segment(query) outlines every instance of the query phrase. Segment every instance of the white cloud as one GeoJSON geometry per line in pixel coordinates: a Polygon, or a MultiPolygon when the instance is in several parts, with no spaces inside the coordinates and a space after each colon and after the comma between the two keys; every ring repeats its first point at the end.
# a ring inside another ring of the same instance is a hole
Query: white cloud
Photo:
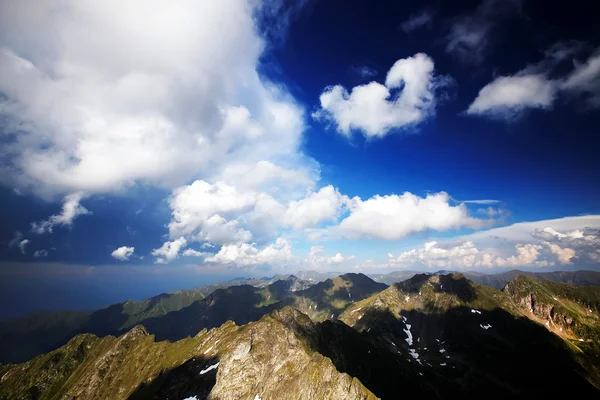
{"type": "Polygon", "coordinates": [[[272,244],[267,246],[261,250],[257,248],[255,243],[245,243],[221,246],[223,247],[214,256],[205,258],[205,262],[225,264],[233,264],[237,266],[245,267],[249,266],[266,265],[282,267],[291,262],[293,258],[291,244],[287,239],[279,238],[272,244]]]}
{"type": "Polygon", "coordinates": [[[46,220],[35,222],[31,224],[33,232],[39,234],[52,233],[55,225],[71,226],[75,218],[81,215],[88,215],[92,213],[80,204],[83,197],[83,193],[75,193],[65,197],[61,213],[56,215],[52,215],[46,220]]]}
{"type": "Polygon", "coordinates": [[[389,261],[385,264],[370,263],[367,267],[390,268],[397,267],[447,269],[474,268],[500,268],[545,267],[557,265],[595,265],[600,261],[598,249],[600,248],[600,216],[584,216],[515,224],[505,227],[492,229],[467,235],[446,243],[434,241],[426,243],[422,247],[406,251],[396,258],[388,254],[389,261]]]}
{"type": "Polygon", "coordinates": [[[19,242],[18,246],[22,254],[25,254],[25,249],[26,245],[28,245],[31,241],[28,239],[24,239],[19,242]]]}
{"type": "Polygon", "coordinates": [[[291,202],[288,207],[284,215],[283,220],[284,224],[291,226],[295,229],[299,229],[313,227],[325,221],[336,221],[339,216],[342,206],[348,202],[349,198],[338,191],[333,186],[329,185],[320,189],[318,192],[311,193],[301,200],[291,202]]]}
{"type": "Polygon", "coordinates": [[[514,76],[503,76],[496,79],[482,88],[474,101],[467,110],[468,114],[497,116],[510,119],[517,116],[526,109],[531,108],[550,109],[556,96],[557,87],[555,82],[539,74],[525,74],[514,76]]]}
{"type": "Polygon", "coordinates": [[[358,238],[365,237],[388,240],[397,240],[414,233],[428,230],[443,231],[465,227],[474,229],[483,227],[493,222],[492,220],[482,220],[469,216],[467,208],[464,204],[453,206],[448,203],[452,199],[447,193],[443,192],[427,195],[424,199],[411,193],[407,192],[401,195],[376,196],[364,201],[357,197],[352,199],[349,206],[350,214],[337,227],[331,228],[343,237],[350,238],[358,238]]]}
{"type": "Polygon", "coordinates": [[[129,260],[130,256],[132,256],[134,252],[134,247],[131,247],[123,246],[118,248],[111,253],[111,256],[116,259],[123,261],[129,260]]]}
{"type": "Polygon", "coordinates": [[[186,249],[182,254],[183,256],[202,257],[203,257],[212,253],[208,253],[195,250],[191,249],[186,249]]]}
{"type": "Polygon", "coordinates": [[[40,249],[42,250],[36,250],[33,255],[37,258],[44,257],[48,256],[48,251],[44,249],[40,249]]]}
{"type": "Polygon", "coordinates": [[[419,53],[414,56],[398,60],[389,70],[384,85],[374,82],[354,87],[349,93],[343,86],[337,85],[326,88],[320,96],[320,102],[321,108],[313,114],[314,118],[329,121],[335,125],[338,132],[350,137],[352,130],[359,130],[367,137],[383,137],[393,129],[409,127],[419,123],[434,113],[436,103],[435,94],[436,90],[448,82],[448,78],[442,79],[434,75],[434,64],[431,58],[425,54],[419,53]]]}
{"type": "Polygon", "coordinates": [[[171,261],[177,258],[181,249],[187,245],[187,241],[183,236],[175,240],[165,242],[161,247],[152,251],[151,255],[158,257],[155,262],[158,264],[163,264],[171,261]]]}
{"type": "Polygon", "coordinates": [[[356,255],[345,256],[340,253],[337,253],[333,256],[328,256],[325,254],[325,250],[323,246],[312,246],[309,251],[306,257],[305,262],[308,268],[315,268],[319,269],[326,268],[332,266],[337,267],[345,262],[352,261],[356,259],[356,255]]]}
{"type": "MultiPolygon", "coordinates": [[[[0,3],[0,91],[4,96],[0,110],[4,123],[2,133],[10,138],[0,152],[1,159],[10,161],[0,166],[0,177],[4,184],[49,198],[70,193],[82,192],[91,195],[118,190],[140,183],[175,188],[195,177],[213,181],[231,164],[251,165],[264,161],[276,166],[285,159],[287,171],[302,171],[309,162],[298,150],[304,125],[302,108],[288,95],[285,89],[259,76],[256,68],[265,46],[256,26],[257,13],[265,8],[258,2],[244,0],[202,1],[185,0],[170,4],[154,0],[61,1],[59,8],[53,1],[37,0],[33,2],[7,1],[0,3]]],[[[283,8],[274,14],[289,17],[283,8]]]]}
{"type": "Polygon", "coordinates": [[[416,14],[412,15],[406,20],[402,22],[400,26],[403,31],[407,33],[411,32],[426,25],[430,24],[433,19],[433,15],[429,10],[424,10],[416,14]]]}
{"type": "Polygon", "coordinates": [[[222,182],[211,184],[205,181],[197,180],[190,185],[179,188],[175,190],[170,200],[170,205],[172,210],[172,219],[169,225],[169,231],[172,238],[183,236],[198,241],[206,241],[216,244],[235,244],[247,242],[258,237],[273,237],[276,233],[279,221],[286,208],[271,196],[265,193],[248,190],[239,190],[235,187],[222,182]]]}
{"type": "Polygon", "coordinates": [[[495,268],[530,267],[543,267],[553,265],[553,262],[541,259],[543,246],[532,244],[516,244],[513,249],[514,254],[507,256],[500,255],[497,250],[479,250],[473,242],[466,241],[457,245],[444,245],[434,241],[425,243],[421,248],[406,251],[396,258],[390,258],[386,267],[430,268],[438,269],[495,268]]]}
{"type": "Polygon", "coordinates": [[[550,109],[560,94],[577,95],[583,97],[590,107],[600,107],[600,53],[598,49],[585,63],[577,65],[570,73],[560,77],[557,68],[562,62],[571,59],[586,47],[577,41],[568,43],[557,43],[545,52],[545,56],[539,63],[531,65],[511,76],[503,76],[496,78],[481,89],[478,95],[466,112],[473,115],[480,115],[510,119],[514,119],[527,109],[550,109]],[[551,75],[558,76],[550,80],[551,75]]]}
{"type": "Polygon", "coordinates": [[[521,14],[521,0],[484,0],[469,14],[460,16],[456,18],[450,27],[450,31],[446,39],[446,52],[458,57],[460,61],[465,63],[478,64],[484,61],[485,57],[493,43],[494,32],[501,23],[503,21],[513,16],[521,14]]]}

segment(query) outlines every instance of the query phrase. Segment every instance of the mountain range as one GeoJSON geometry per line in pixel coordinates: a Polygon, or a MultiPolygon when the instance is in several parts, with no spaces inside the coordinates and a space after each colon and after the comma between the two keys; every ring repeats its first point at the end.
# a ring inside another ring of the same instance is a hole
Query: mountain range
{"type": "MultiPolygon", "coordinates": [[[[589,285],[599,274],[579,272],[546,274],[554,280],[517,274],[501,290],[474,282],[461,274],[418,274],[388,286],[361,274],[346,274],[321,280],[314,274],[309,282],[292,276],[256,280],[253,285],[241,280],[197,290],[196,300],[189,290],[163,295],[141,302],[127,302],[90,313],[44,313],[45,319],[25,318],[1,324],[0,348],[5,361],[25,363],[0,365],[0,399],[118,399],[139,398],[200,399],[395,398],[416,393],[421,398],[527,398],[565,394],[598,396],[600,384],[600,287],[589,285]],[[587,286],[552,281],[560,279],[589,283],[587,286]]],[[[497,277],[489,282],[498,282],[506,277],[497,277]]]]}

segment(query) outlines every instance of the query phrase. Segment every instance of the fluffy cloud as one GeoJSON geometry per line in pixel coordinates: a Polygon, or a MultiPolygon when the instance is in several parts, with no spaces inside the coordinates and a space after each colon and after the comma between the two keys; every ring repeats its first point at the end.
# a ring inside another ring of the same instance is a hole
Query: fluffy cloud
{"type": "Polygon", "coordinates": [[[195,250],[191,249],[187,249],[181,254],[184,256],[199,257],[203,257],[211,253],[202,252],[195,250]]]}
{"type": "Polygon", "coordinates": [[[296,201],[292,201],[285,212],[283,220],[284,224],[292,226],[295,230],[309,227],[313,227],[325,221],[336,221],[339,215],[342,206],[348,202],[349,198],[338,191],[333,186],[329,185],[320,189],[318,192],[311,193],[303,199],[296,201]]]}
{"type": "Polygon", "coordinates": [[[129,260],[130,256],[133,255],[134,251],[134,247],[131,247],[123,246],[118,248],[111,253],[111,256],[116,259],[123,261],[129,260]]]}
{"type": "Polygon", "coordinates": [[[600,260],[600,230],[596,227],[600,226],[600,216],[584,216],[516,224],[464,236],[450,243],[428,242],[420,248],[409,250],[396,257],[389,254],[388,264],[371,264],[367,266],[383,268],[398,267],[443,269],[458,268],[501,268],[544,267],[556,265],[584,265],[597,264],[600,260]]]}
{"type": "Polygon", "coordinates": [[[77,193],[66,196],[63,205],[62,210],[60,214],[50,216],[47,220],[31,223],[31,231],[38,234],[52,233],[55,225],[70,226],[75,218],[81,215],[87,215],[92,213],[80,204],[80,202],[83,197],[83,193],[77,193]]]}
{"type": "Polygon", "coordinates": [[[276,234],[277,222],[284,213],[285,207],[271,196],[265,193],[248,190],[241,190],[222,182],[211,184],[205,181],[197,180],[190,185],[179,188],[175,190],[170,200],[170,206],[172,210],[172,219],[169,225],[169,231],[172,238],[184,236],[197,241],[206,241],[216,244],[236,244],[250,241],[257,236],[272,236],[276,234]]]}
{"type": "Polygon", "coordinates": [[[329,121],[335,125],[340,133],[350,137],[352,130],[359,130],[367,137],[382,137],[389,133],[392,129],[412,126],[422,121],[433,113],[436,105],[435,93],[437,89],[448,82],[448,78],[442,78],[434,76],[434,64],[431,58],[425,54],[419,53],[411,57],[398,60],[389,70],[384,85],[374,82],[354,87],[349,93],[343,86],[337,85],[326,88],[320,96],[320,102],[321,108],[312,115],[316,118],[329,121]]]}
{"type": "Polygon", "coordinates": [[[459,60],[465,63],[476,64],[483,62],[493,42],[493,36],[494,32],[503,21],[507,19],[521,14],[521,6],[522,0],[483,0],[475,9],[472,13],[457,17],[451,25],[449,34],[446,38],[446,52],[458,57],[459,60]]]}
{"type": "Polygon", "coordinates": [[[287,239],[279,238],[272,244],[267,246],[260,251],[255,244],[244,243],[231,245],[227,245],[223,246],[218,253],[211,257],[207,257],[205,261],[211,263],[231,264],[242,267],[264,265],[283,267],[293,260],[291,243],[287,239]]]}
{"type": "Polygon", "coordinates": [[[464,227],[471,228],[480,228],[489,224],[494,221],[477,219],[469,216],[467,208],[464,204],[454,206],[449,203],[451,199],[447,193],[428,194],[424,199],[408,192],[401,195],[376,196],[364,201],[357,197],[352,199],[349,206],[350,214],[337,227],[331,228],[343,237],[350,238],[358,238],[365,237],[389,240],[397,240],[414,233],[429,230],[442,231],[464,227]]]}
{"type": "Polygon", "coordinates": [[[473,242],[467,241],[457,245],[445,246],[433,241],[424,244],[422,248],[414,249],[403,253],[396,258],[390,258],[388,266],[393,267],[428,268],[438,269],[459,268],[490,268],[527,267],[540,267],[552,265],[550,261],[540,260],[542,246],[531,244],[517,244],[514,248],[514,254],[507,257],[503,257],[492,252],[479,250],[473,242]]]}
{"type": "Polygon", "coordinates": [[[424,10],[411,16],[406,20],[401,23],[400,27],[404,32],[409,33],[426,25],[430,24],[433,19],[433,14],[428,10],[424,10]]]}
{"type": "Polygon", "coordinates": [[[338,266],[346,262],[355,260],[356,256],[352,255],[348,256],[344,256],[340,253],[337,253],[333,256],[328,256],[325,254],[325,250],[323,246],[312,246],[309,251],[306,257],[305,261],[306,265],[310,268],[316,268],[320,269],[329,267],[330,266],[338,266]]]}
{"type": "Polygon", "coordinates": [[[554,81],[550,80],[543,75],[535,74],[528,74],[513,76],[505,76],[497,78],[493,81],[481,89],[477,97],[467,110],[467,114],[500,116],[506,118],[511,118],[516,116],[525,109],[530,108],[536,108],[547,109],[551,107],[556,95],[557,86],[554,81]]]}
{"type": "Polygon", "coordinates": [[[158,257],[155,262],[159,264],[163,264],[171,261],[177,258],[181,249],[187,245],[187,241],[183,236],[175,240],[165,242],[161,247],[152,251],[151,255],[158,257]]]}
{"type": "MultiPolygon", "coordinates": [[[[263,161],[276,168],[283,159],[289,171],[303,170],[309,162],[298,150],[304,125],[303,111],[283,88],[259,77],[256,66],[265,46],[256,25],[262,5],[244,0],[226,0],[219,2],[185,0],[171,4],[155,1],[60,1],[60,8],[52,1],[38,0],[28,4],[14,0],[0,3],[0,78],[2,133],[8,137],[0,152],[0,157],[8,161],[0,166],[0,179],[7,185],[48,198],[78,192],[90,195],[118,190],[140,183],[172,188],[185,184],[192,176],[215,182],[225,169],[235,164],[251,166],[263,161]]],[[[282,9],[270,7],[268,12],[277,14],[282,9]]]]}

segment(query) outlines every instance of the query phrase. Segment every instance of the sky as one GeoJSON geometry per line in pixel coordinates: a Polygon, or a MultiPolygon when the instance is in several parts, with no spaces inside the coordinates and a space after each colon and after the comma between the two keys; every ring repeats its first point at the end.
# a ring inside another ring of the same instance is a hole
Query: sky
{"type": "Polygon", "coordinates": [[[492,273],[515,268],[534,270],[600,269],[600,165],[597,160],[600,137],[600,38],[593,5],[584,1],[564,2],[524,0],[436,1],[242,0],[204,1],[34,1],[0,0],[0,303],[24,298],[0,319],[39,309],[88,308],[241,276],[268,276],[305,270],[382,273],[398,270],[473,270],[492,273]]]}

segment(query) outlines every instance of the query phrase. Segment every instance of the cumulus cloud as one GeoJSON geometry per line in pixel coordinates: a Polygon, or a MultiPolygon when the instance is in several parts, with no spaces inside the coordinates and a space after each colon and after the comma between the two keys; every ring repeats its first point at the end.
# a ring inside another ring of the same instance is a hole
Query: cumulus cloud
{"type": "Polygon", "coordinates": [[[531,108],[549,109],[554,101],[556,96],[557,86],[555,82],[542,75],[536,74],[529,75],[503,76],[496,79],[482,88],[474,101],[467,110],[467,114],[498,116],[509,119],[518,116],[523,110],[531,108]]]}
{"type": "Polygon", "coordinates": [[[30,242],[30,240],[28,239],[24,239],[19,242],[18,246],[22,254],[25,254],[25,248],[30,242]]]}
{"type": "Polygon", "coordinates": [[[211,184],[205,181],[198,180],[189,185],[176,189],[170,199],[170,206],[172,210],[172,219],[169,225],[169,231],[172,238],[184,236],[196,241],[205,241],[215,244],[235,244],[247,242],[257,237],[271,237],[275,235],[281,217],[285,211],[285,207],[267,193],[250,190],[240,190],[223,182],[218,182],[211,184]]]}
{"type": "Polygon", "coordinates": [[[453,22],[450,27],[450,31],[446,38],[446,52],[456,56],[462,63],[477,64],[482,63],[494,42],[494,35],[501,23],[512,17],[521,15],[521,6],[522,0],[483,0],[471,13],[459,16],[453,22]]]}
{"type": "Polygon", "coordinates": [[[598,249],[600,245],[600,230],[596,228],[583,228],[587,226],[599,226],[600,216],[585,216],[516,224],[505,227],[493,229],[464,236],[453,241],[444,243],[433,241],[426,243],[421,247],[405,251],[397,257],[388,254],[388,262],[384,264],[368,263],[368,267],[390,268],[394,267],[448,269],[475,268],[508,268],[561,266],[577,264],[582,265],[593,265],[600,261],[598,249]]]}
{"type": "Polygon", "coordinates": [[[461,268],[492,268],[525,267],[543,267],[553,265],[551,261],[541,260],[543,246],[532,244],[518,244],[514,246],[512,255],[504,257],[493,252],[479,250],[473,242],[468,241],[455,245],[445,245],[434,241],[425,243],[421,248],[406,251],[396,258],[389,258],[388,267],[431,268],[436,269],[461,268]]]}
{"type": "Polygon", "coordinates": [[[305,259],[306,265],[310,268],[319,268],[317,269],[326,268],[332,266],[338,266],[346,262],[355,260],[356,256],[352,255],[348,256],[345,256],[340,253],[336,253],[335,255],[331,256],[327,256],[325,253],[325,248],[322,246],[312,246],[309,251],[305,259]]]}
{"type": "Polygon", "coordinates": [[[139,183],[172,188],[185,184],[193,177],[217,181],[227,168],[255,166],[269,175],[269,168],[285,178],[285,173],[278,169],[282,161],[288,174],[298,174],[297,180],[306,179],[305,169],[314,165],[298,151],[304,126],[302,109],[281,85],[277,85],[258,75],[257,66],[266,44],[256,25],[262,11],[288,19],[290,15],[284,8],[263,7],[261,2],[226,0],[218,2],[185,0],[171,4],[155,1],[61,1],[59,8],[52,1],[36,0],[27,4],[20,1],[3,1],[0,6],[0,111],[3,121],[2,134],[8,138],[0,151],[0,179],[7,185],[48,198],[82,192],[91,195],[120,190],[139,183]]]}
{"type": "Polygon", "coordinates": [[[123,246],[118,248],[111,253],[111,256],[116,259],[123,261],[129,260],[129,258],[133,255],[134,251],[134,247],[131,247],[123,246]]]}
{"type": "Polygon", "coordinates": [[[347,196],[343,195],[336,189],[330,185],[322,188],[317,192],[312,193],[300,200],[291,202],[288,207],[284,215],[283,220],[284,224],[292,226],[295,229],[299,229],[313,227],[325,221],[336,221],[343,205],[348,203],[349,199],[347,196]]]}
{"type": "Polygon", "coordinates": [[[227,245],[223,246],[214,256],[208,257],[204,260],[210,263],[231,264],[242,267],[264,265],[283,267],[292,261],[293,257],[291,244],[286,238],[278,238],[274,243],[267,246],[261,250],[257,248],[256,243],[246,243],[227,245]]]}
{"type": "Polygon", "coordinates": [[[58,225],[65,226],[71,226],[75,218],[81,215],[88,215],[92,213],[79,203],[83,197],[83,193],[75,193],[65,197],[61,213],[50,216],[47,220],[43,220],[38,222],[33,222],[31,225],[31,231],[37,234],[52,233],[54,226],[58,225]]]}
{"type": "Polygon", "coordinates": [[[181,249],[187,245],[187,241],[183,236],[175,240],[165,242],[161,247],[152,251],[151,255],[158,257],[155,262],[159,264],[163,264],[171,261],[177,258],[181,249]]]}
{"type": "Polygon", "coordinates": [[[187,249],[181,254],[184,256],[199,257],[203,257],[212,253],[209,253],[203,252],[191,249],[187,249]]]}
{"type": "Polygon", "coordinates": [[[434,75],[434,62],[427,54],[419,53],[414,56],[398,60],[388,71],[385,83],[372,82],[352,88],[350,94],[342,85],[337,85],[326,88],[320,96],[320,109],[313,113],[313,117],[317,119],[327,121],[335,125],[338,132],[350,137],[352,130],[360,130],[366,138],[377,137],[383,137],[393,129],[404,128],[416,125],[434,113],[436,102],[436,90],[449,83],[448,78],[434,75]]]}
{"type": "Polygon", "coordinates": [[[450,205],[451,196],[444,192],[430,194],[423,198],[408,192],[401,195],[376,196],[363,201],[358,196],[351,200],[349,206],[349,214],[337,227],[331,228],[343,237],[350,238],[371,238],[389,240],[397,240],[414,233],[428,230],[443,231],[465,227],[474,229],[483,227],[492,223],[492,220],[484,220],[475,218],[469,215],[467,208],[463,203],[455,206],[450,205]]]}
{"type": "Polygon", "coordinates": [[[401,23],[400,27],[404,32],[409,33],[422,27],[430,24],[433,19],[433,13],[428,10],[424,10],[416,14],[412,15],[406,20],[401,23]]]}

